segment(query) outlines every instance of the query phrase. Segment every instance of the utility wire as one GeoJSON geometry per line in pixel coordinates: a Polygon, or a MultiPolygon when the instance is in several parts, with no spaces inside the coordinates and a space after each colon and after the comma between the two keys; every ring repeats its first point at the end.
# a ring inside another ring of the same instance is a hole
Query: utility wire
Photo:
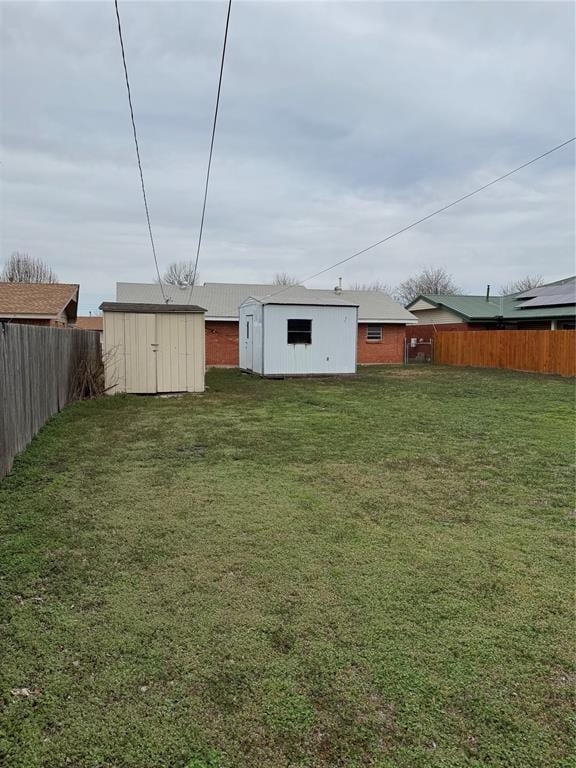
{"type": "Polygon", "coordinates": [[[145,211],[150,241],[156,270],[163,299],[165,303],[168,303],[159,269],[155,244],[152,231],[148,204],[138,141],[128,73],[120,18],[118,4],[118,0],[114,0],[118,31],[120,43],[126,86],[135,147],[140,178],[145,211]]]}
{"type": "Polygon", "coordinates": [[[207,201],[212,160],[215,137],[219,107],[227,42],[232,0],[228,0],[228,3],[224,35],[217,92],[210,146],[206,175],[202,211],[198,239],[194,268],[192,273],[193,281],[190,286],[187,301],[188,304],[191,299],[193,287],[195,283],[202,240],[207,201]]]}
{"type": "MultiPolygon", "coordinates": [[[[446,205],[415,221],[378,241],[305,278],[299,282],[304,283],[329,271],[365,253],[390,240],[426,221],[505,179],[525,168],[561,149],[576,140],[575,136],[537,156],[510,171],[466,194],[446,205]]],[[[269,294],[269,297],[274,296],[288,289],[291,286],[285,286],[273,293],[269,294]]]]}

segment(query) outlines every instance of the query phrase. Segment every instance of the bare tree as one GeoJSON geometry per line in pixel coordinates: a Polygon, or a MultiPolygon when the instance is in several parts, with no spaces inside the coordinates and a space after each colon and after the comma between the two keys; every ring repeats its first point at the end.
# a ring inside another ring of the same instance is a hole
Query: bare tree
{"type": "Polygon", "coordinates": [[[26,283],[54,283],[58,282],[57,276],[51,268],[39,259],[32,257],[27,254],[16,251],[9,258],[4,265],[1,276],[1,282],[26,283]]]}
{"type": "Polygon", "coordinates": [[[273,285],[280,286],[289,286],[298,285],[300,281],[298,278],[285,272],[279,272],[274,275],[273,281],[273,285]]]}
{"type": "MultiPolygon", "coordinates": [[[[185,261],[173,261],[167,268],[162,277],[162,282],[171,285],[183,287],[189,287],[195,285],[199,279],[199,273],[195,273],[194,263],[185,261]]],[[[154,282],[158,282],[157,277],[154,282]]]]}
{"type": "Polygon", "coordinates": [[[501,286],[499,294],[504,296],[525,291],[543,285],[544,280],[542,275],[527,275],[517,280],[509,282],[501,286]]]}
{"type": "Polygon", "coordinates": [[[396,288],[395,293],[399,301],[408,304],[420,295],[445,295],[460,294],[461,290],[454,282],[452,276],[443,267],[426,267],[419,273],[408,278],[404,281],[396,288]]]}
{"type": "Polygon", "coordinates": [[[351,283],[348,290],[359,291],[380,291],[390,296],[394,295],[394,290],[392,286],[380,280],[377,279],[366,283],[356,282],[351,283]]]}

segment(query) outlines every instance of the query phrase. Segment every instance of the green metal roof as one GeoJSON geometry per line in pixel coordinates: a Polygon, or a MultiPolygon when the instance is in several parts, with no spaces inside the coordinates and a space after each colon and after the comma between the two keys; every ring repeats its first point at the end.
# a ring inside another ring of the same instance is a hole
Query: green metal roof
{"type": "Polygon", "coordinates": [[[569,305],[528,308],[521,309],[520,305],[526,299],[520,299],[520,296],[493,297],[487,302],[485,296],[453,295],[422,295],[406,306],[409,311],[418,300],[424,300],[437,307],[442,307],[455,313],[464,319],[472,321],[477,320],[504,319],[502,320],[526,321],[576,316],[576,304],[569,305]]]}

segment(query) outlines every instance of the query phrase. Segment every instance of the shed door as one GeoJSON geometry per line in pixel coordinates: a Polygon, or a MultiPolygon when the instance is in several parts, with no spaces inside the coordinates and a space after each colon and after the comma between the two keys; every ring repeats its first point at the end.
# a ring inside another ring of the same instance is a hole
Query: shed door
{"type": "Polygon", "coordinates": [[[253,315],[246,315],[246,370],[253,370],[253,315]]]}
{"type": "Polygon", "coordinates": [[[185,391],[189,388],[188,383],[188,365],[192,363],[187,357],[187,321],[192,320],[189,316],[182,314],[171,315],[167,314],[157,314],[156,319],[156,338],[157,388],[157,392],[174,392],[185,391]]]}
{"type": "Polygon", "coordinates": [[[156,317],[152,314],[144,314],[126,313],[124,323],[126,371],[126,393],[152,393],[157,391],[156,386],[156,317]]]}

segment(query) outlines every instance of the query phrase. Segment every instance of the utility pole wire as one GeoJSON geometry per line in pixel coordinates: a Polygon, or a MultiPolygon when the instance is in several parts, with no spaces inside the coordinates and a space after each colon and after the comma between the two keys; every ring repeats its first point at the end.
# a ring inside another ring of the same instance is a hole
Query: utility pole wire
{"type": "Polygon", "coordinates": [[[228,4],[224,35],[217,92],[212,131],[209,154],[205,183],[204,194],[201,218],[193,275],[193,283],[190,285],[187,303],[191,300],[193,286],[195,284],[203,233],[211,168],[220,99],[227,42],[232,0],[228,0],[228,4]]]}
{"type": "MultiPolygon", "coordinates": [[[[304,283],[329,271],[365,253],[390,240],[464,201],[469,198],[498,183],[523,169],[565,147],[576,140],[576,136],[565,141],[493,180],[462,196],[456,200],[440,208],[404,227],[376,242],[329,266],[303,279],[300,283],[304,283]]],[[[277,291],[268,295],[272,297],[288,289],[288,286],[286,286],[277,291]]]]}
{"type": "Polygon", "coordinates": [[[151,224],[140,153],[132,101],[130,85],[128,73],[120,18],[118,4],[118,0],[114,0],[118,31],[120,43],[126,86],[135,147],[145,211],[150,241],[156,270],[163,299],[165,303],[168,303],[159,269],[154,239],[151,224]]]}

